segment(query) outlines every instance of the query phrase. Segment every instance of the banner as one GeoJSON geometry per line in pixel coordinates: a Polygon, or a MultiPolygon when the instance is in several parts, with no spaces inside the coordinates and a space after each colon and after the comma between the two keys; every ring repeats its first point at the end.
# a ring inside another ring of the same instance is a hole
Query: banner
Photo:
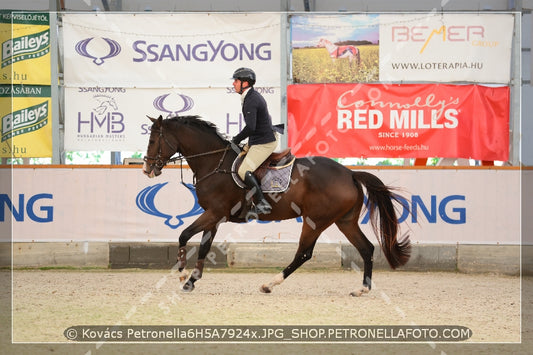
{"type": "Polygon", "coordinates": [[[6,10],[0,10],[0,39],[1,47],[0,84],[18,84],[51,85],[50,45],[49,13],[27,12],[21,12],[6,10]]]}
{"type": "MultiPolygon", "coordinates": [[[[180,233],[192,223],[203,211],[199,205],[194,191],[181,184],[181,172],[179,168],[166,167],[158,178],[150,179],[143,174],[141,166],[116,168],[65,168],[30,168],[0,169],[0,231],[7,220],[13,224],[13,242],[73,242],[92,241],[115,242],[168,242],[177,243],[180,233]],[[2,183],[7,180],[2,174],[13,174],[13,187],[2,183]]],[[[520,169],[462,169],[375,169],[367,171],[376,175],[388,185],[400,187],[406,202],[398,211],[401,233],[410,235],[412,243],[481,244],[520,244],[520,169]]],[[[270,243],[297,243],[303,226],[302,217],[284,221],[237,223],[224,223],[219,226],[215,242],[270,243]]],[[[333,225],[321,234],[318,243],[348,243],[347,238],[333,225]]],[[[367,213],[363,211],[360,220],[361,229],[373,244],[377,244],[367,213]]],[[[183,172],[183,181],[190,184],[193,180],[192,172],[186,168],[183,172]]],[[[190,241],[199,242],[202,237],[200,232],[190,241]]]]}
{"type": "Polygon", "coordinates": [[[39,157],[52,157],[51,83],[50,38],[49,13],[23,12],[0,10],[0,32],[1,54],[0,77],[0,113],[1,123],[0,156],[4,158],[39,157]]]}
{"type": "Polygon", "coordinates": [[[193,13],[106,14],[102,13],[88,14],[68,14],[63,15],[64,41],[64,74],[65,86],[76,87],[88,86],[153,88],[170,87],[176,88],[215,87],[224,87],[231,85],[233,72],[240,67],[251,67],[257,74],[257,85],[280,87],[280,31],[281,13],[243,13],[239,14],[193,13]]]}
{"type": "Polygon", "coordinates": [[[1,124],[0,157],[12,157],[16,158],[29,157],[52,157],[52,139],[51,98],[50,86],[26,85],[10,86],[12,85],[0,85],[0,112],[1,124]]]}
{"type": "MultiPolygon", "coordinates": [[[[163,89],[140,89],[109,87],[93,87],[65,88],[65,150],[70,151],[96,150],[123,151],[146,151],[151,123],[146,116],[157,117],[161,115],[165,118],[177,115],[196,115],[215,124],[221,132],[227,134],[230,138],[238,133],[245,125],[242,115],[240,98],[232,86],[223,88],[163,89]]],[[[261,93],[267,102],[273,123],[281,123],[280,106],[280,87],[259,87],[255,90],[261,93]]]]}
{"type": "Polygon", "coordinates": [[[417,13],[413,14],[339,14],[329,15],[317,14],[295,15],[290,17],[292,54],[291,58],[293,83],[414,82],[464,82],[508,84],[510,80],[511,56],[514,20],[514,14],[497,14],[417,13]]]}
{"type": "Polygon", "coordinates": [[[511,56],[514,20],[514,16],[510,14],[453,14],[434,13],[426,15],[408,14],[380,15],[380,81],[429,81],[448,82],[465,81],[483,83],[495,83],[508,84],[510,80],[511,56]]]}
{"type": "Polygon", "coordinates": [[[289,145],[297,156],[320,155],[331,157],[379,157],[402,158],[452,157],[507,161],[509,156],[509,88],[472,85],[430,85],[416,84],[394,85],[364,84],[334,84],[328,85],[308,84],[304,85],[290,85],[287,90],[288,108],[289,145]]]}

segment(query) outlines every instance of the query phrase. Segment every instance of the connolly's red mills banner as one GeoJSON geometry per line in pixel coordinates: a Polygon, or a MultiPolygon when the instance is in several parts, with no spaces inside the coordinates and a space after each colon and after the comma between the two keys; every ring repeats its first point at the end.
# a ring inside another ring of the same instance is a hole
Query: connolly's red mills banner
{"type": "Polygon", "coordinates": [[[288,86],[288,113],[289,145],[297,156],[320,155],[331,157],[370,157],[415,158],[440,157],[507,161],[509,154],[509,87],[489,87],[477,85],[433,85],[411,84],[398,85],[372,84],[304,84],[288,86]]]}

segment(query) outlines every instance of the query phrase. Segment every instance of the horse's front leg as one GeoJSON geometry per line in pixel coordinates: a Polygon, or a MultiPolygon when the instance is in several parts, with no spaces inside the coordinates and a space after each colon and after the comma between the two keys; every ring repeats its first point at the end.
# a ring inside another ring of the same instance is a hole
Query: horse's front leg
{"type": "Polygon", "coordinates": [[[182,291],[189,292],[195,288],[194,283],[200,279],[201,279],[203,272],[205,258],[211,247],[214,238],[217,231],[216,227],[208,231],[204,231],[200,245],[197,262],[196,261],[195,267],[188,280],[183,285],[182,291]]]}
{"type": "MultiPolygon", "coordinates": [[[[186,246],[188,241],[195,235],[201,231],[204,231],[204,238],[202,238],[202,242],[200,248],[202,250],[203,241],[205,240],[205,231],[209,231],[214,228],[216,233],[217,218],[209,211],[206,211],[180,234],[179,241],[179,246],[176,266],[180,274],[180,282],[183,283],[187,278],[189,276],[185,269],[187,265],[187,250],[186,246]]],[[[202,270],[204,266],[197,263],[196,269],[202,270]]]]}

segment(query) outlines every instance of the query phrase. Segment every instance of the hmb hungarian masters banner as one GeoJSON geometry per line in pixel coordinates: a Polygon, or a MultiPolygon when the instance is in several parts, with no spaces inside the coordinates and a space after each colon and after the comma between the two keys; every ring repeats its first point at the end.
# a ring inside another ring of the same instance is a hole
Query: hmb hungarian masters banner
{"type": "Polygon", "coordinates": [[[401,85],[359,84],[308,84],[304,85],[290,85],[287,90],[288,107],[289,144],[297,156],[322,155],[330,157],[380,157],[403,158],[452,157],[507,161],[509,154],[509,88],[474,85],[409,84],[401,85]]]}

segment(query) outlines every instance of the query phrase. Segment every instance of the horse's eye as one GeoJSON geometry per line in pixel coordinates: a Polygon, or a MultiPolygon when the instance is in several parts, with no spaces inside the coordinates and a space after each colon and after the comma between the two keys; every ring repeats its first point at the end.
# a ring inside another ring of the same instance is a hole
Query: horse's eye
{"type": "Polygon", "coordinates": [[[154,142],[154,140],[149,140],[149,145],[152,145],[154,142]]]}

